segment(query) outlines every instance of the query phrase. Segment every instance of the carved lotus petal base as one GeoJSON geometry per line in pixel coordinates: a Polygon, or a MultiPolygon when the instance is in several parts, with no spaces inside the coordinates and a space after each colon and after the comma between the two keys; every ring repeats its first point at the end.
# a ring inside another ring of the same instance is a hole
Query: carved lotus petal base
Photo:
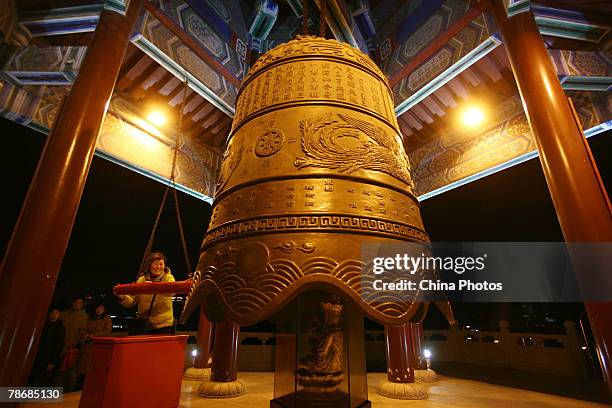
{"type": "Polygon", "coordinates": [[[382,380],[378,388],[378,393],[383,396],[396,399],[411,399],[415,400],[420,399],[426,399],[428,396],[428,391],[422,384],[414,383],[397,383],[386,380],[382,380]]]}
{"type": "Polygon", "coordinates": [[[243,380],[239,379],[229,382],[218,382],[207,380],[201,383],[198,389],[198,395],[202,397],[211,398],[228,398],[240,396],[246,394],[247,388],[243,380]]]}
{"type": "Polygon", "coordinates": [[[431,382],[438,381],[439,379],[437,374],[434,370],[430,369],[426,369],[428,370],[414,370],[414,373],[415,381],[426,382],[431,382]]]}
{"type": "Polygon", "coordinates": [[[184,380],[193,381],[201,381],[209,379],[211,374],[211,368],[203,368],[189,367],[184,373],[183,378],[184,380]]]}

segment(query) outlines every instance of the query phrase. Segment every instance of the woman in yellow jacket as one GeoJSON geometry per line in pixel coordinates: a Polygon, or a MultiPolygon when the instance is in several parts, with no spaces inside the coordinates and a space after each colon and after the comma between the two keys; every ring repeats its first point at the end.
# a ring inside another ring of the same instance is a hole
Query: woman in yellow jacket
{"type": "MultiPolygon", "coordinates": [[[[132,307],[137,304],[138,306],[138,319],[146,320],[144,333],[149,334],[175,334],[172,298],[172,294],[143,295],[132,295],[120,295],[118,298],[121,304],[126,307],[132,307]]],[[[165,267],[166,261],[165,256],[160,252],[155,252],[150,254],[147,264],[146,272],[138,278],[137,283],[152,282],[174,282],[175,280],[169,268],[165,267]]]]}

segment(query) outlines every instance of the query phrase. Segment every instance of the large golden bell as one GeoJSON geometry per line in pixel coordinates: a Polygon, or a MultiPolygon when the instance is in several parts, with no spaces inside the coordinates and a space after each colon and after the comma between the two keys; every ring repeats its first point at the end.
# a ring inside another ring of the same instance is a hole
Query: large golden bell
{"type": "Polygon", "coordinates": [[[370,302],[361,296],[362,243],[427,242],[410,173],[393,107],[391,90],[383,73],[369,58],[358,50],[334,40],[304,36],[279,46],[265,54],[254,64],[240,89],[231,135],[220,172],[209,230],[204,239],[192,289],[185,306],[183,320],[201,303],[210,321],[219,321],[225,317],[241,325],[248,325],[269,317],[305,288],[335,287],[350,298],[368,317],[385,324],[402,324],[414,316],[420,305],[415,302],[370,302]]]}

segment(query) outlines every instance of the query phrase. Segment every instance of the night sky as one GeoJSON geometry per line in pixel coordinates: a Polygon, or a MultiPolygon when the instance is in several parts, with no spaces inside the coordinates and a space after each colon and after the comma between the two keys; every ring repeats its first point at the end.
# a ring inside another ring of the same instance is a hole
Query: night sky
{"type": "MultiPolygon", "coordinates": [[[[66,304],[73,295],[109,293],[115,283],[133,281],[144,251],[165,186],[155,181],[95,156],[90,172],[57,285],[53,302],[66,304]]],[[[432,241],[563,241],[562,235],[538,160],[534,159],[522,164],[432,198],[421,203],[424,222],[432,241]]],[[[45,141],[45,135],[5,119],[0,119],[3,152],[2,173],[6,174],[0,245],[3,254],[45,141]]],[[[199,248],[210,218],[210,205],[186,194],[179,193],[186,235],[192,264],[196,265],[199,248]]],[[[168,200],[154,248],[167,253],[169,264],[177,280],[184,279],[187,273],[179,238],[172,201],[168,200]]],[[[612,130],[588,139],[608,192],[612,190],[612,130]]],[[[476,319],[474,310],[483,309],[466,306],[457,313],[460,320],[476,319]]],[[[570,315],[580,309],[580,305],[547,306],[570,315]]],[[[494,310],[507,310],[503,305],[494,310]]],[[[436,320],[436,313],[432,312],[432,319],[436,320]]],[[[489,316],[494,320],[500,316],[489,316]]]]}

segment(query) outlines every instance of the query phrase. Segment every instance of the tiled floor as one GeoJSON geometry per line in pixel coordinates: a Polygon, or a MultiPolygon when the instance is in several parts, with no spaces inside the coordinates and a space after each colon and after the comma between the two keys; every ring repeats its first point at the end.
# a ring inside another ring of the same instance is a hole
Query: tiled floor
{"type": "MultiPolygon", "coordinates": [[[[590,402],[489,384],[481,382],[450,377],[440,377],[440,381],[427,384],[430,394],[429,399],[419,401],[397,400],[382,397],[376,393],[376,386],[386,375],[382,373],[368,373],[369,397],[374,407],[455,408],[592,408],[608,406],[590,402]]],[[[207,399],[198,397],[196,393],[198,382],[183,382],[180,404],[181,408],[212,408],[216,407],[231,408],[267,408],[273,392],[273,373],[240,373],[239,377],[247,383],[249,393],[243,396],[229,399],[207,399]]],[[[42,408],[77,408],[80,393],[70,393],[65,395],[63,404],[26,404],[21,407],[42,408]]]]}

